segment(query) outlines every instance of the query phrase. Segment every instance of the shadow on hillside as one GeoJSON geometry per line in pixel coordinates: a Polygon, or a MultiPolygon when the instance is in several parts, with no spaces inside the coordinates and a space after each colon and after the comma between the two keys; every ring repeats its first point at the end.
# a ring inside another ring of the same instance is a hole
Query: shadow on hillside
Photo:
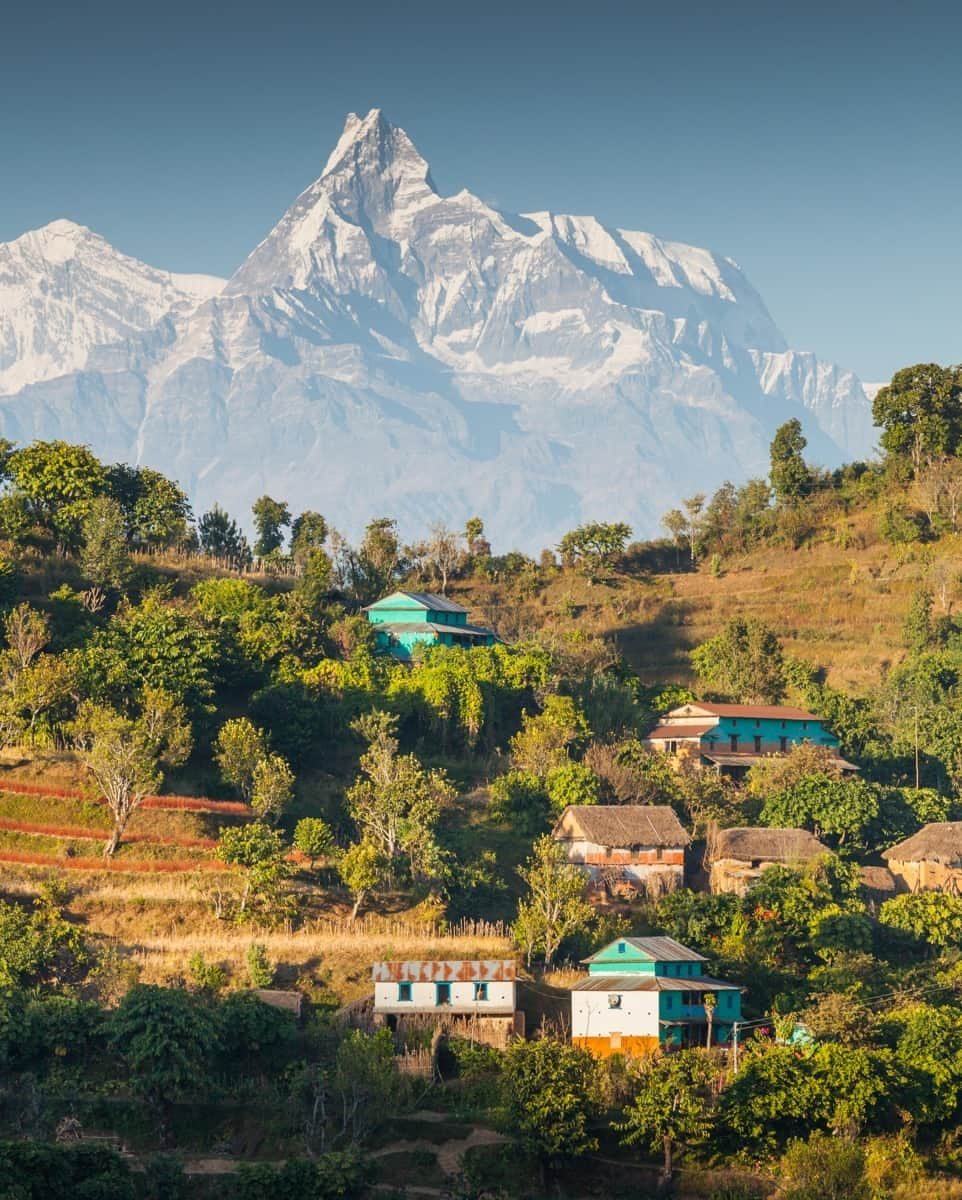
{"type": "Polygon", "coordinates": [[[691,673],[689,654],[694,645],[688,627],[694,606],[690,601],[670,600],[665,603],[651,620],[612,626],[604,632],[611,637],[630,665],[648,682],[667,681],[689,677],[691,673]]]}

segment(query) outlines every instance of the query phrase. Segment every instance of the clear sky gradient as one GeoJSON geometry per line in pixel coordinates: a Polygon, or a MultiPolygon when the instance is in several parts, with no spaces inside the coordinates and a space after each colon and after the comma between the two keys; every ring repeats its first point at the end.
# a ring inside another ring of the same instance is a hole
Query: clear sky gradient
{"type": "Polygon", "coordinates": [[[824,2],[547,0],[308,2],[85,0],[71,4],[10,0],[0,16],[0,241],[62,216],[88,225],[126,252],[168,269],[229,274],[266,233],[296,194],[318,174],[348,112],[379,107],[420,146],[443,193],[465,187],[509,211],[544,209],[597,215],[603,222],[710,247],[741,263],[792,344],[853,368],[867,381],[883,380],[907,362],[961,360],[962,198],[962,76],[958,52],[962,8],[946,3],[824,2]]]}

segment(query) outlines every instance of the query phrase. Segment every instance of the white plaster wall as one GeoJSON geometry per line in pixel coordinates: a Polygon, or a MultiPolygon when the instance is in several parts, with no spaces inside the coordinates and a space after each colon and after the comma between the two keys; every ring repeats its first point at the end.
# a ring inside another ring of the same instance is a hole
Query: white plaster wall
{"type": "MultiPolygon", "coordinates": [[[[475,1000],[475,981],[450,981],[450,983],[451,993],[450,1008],[469,1008],[481,1013],[491,1009],[500,1010],[515,1010],[516,986],[514,981],[487,981],[488,997],[487,1001],[475,1000]]],[[[429,1009],[433,1011],[439,1008],[436,1002],[436,986],[434,982],[411,982],[411,1001],[398,1000],[399,988],[397,982],[386,983],[378,982],[375,986],[375,1011],[384,1009],[412,1011],[429,1009]]],[[[442,1010],[448,1006],[439,1006],[442,1010]]]]}
{"type": "Polygon", "coordinates": [[[658,992],[619,992],[612,988],[613,993],[622,995],[621,1007],[616,1009],[609,1008],[607,992],[572,991],[572,1037],[607,1037],[614,1033],[629,1036],[658,1037],[658,992]]]}

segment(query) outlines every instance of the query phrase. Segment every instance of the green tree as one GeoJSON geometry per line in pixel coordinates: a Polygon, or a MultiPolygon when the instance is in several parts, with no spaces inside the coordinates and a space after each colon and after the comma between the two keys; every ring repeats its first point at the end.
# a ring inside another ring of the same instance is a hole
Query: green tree
{"type": "Polygon", "coordinates": [[[85,578],[96,587],[108,590],[123,591],[130,574],[131,566],[127,548],[125,517],[119,502],[107,495],[95,497],[90,503],[81,525],[82,548],[80,554],[80,565],[85,578]]]}
{"type": "Polygon", "coordinates": [[[36,900],[32,908],[0,901],[0,989],[35,988],[56,991],[76,984],[83,980],[95,962],[95,956],[80,928],[64,919],[59,903],[47,892],[36,900]]]}
{"type": "Polygon", "coordinates": [[[525,948],[529,962],[534,952],[541,952],[547,970],[564,939],[586,928],[594,911],[584,898],[585,878],[579,868],[569,863],[565,848],[547,834],[535,840],[531,857],[518,869],[518,873],[527,886],[529,895],[519,903],[515,932],[516,941],[525,948]]]}
{"type": "Polygon", "coordinates": [[[237,523],[223,510],[216,504],[200,518],[197,529],[200,546],[204,553],[215,558],[228,559],[238,566],[246,566],[250,560],[250,548],[237,523]]]}
{"type": "Polygon", "coordinates": [[[291,514],[287,504],[273,499],[265,494],[255,502],[252,509],[255,529],[257,536],[254,546],[254,554],[260,557],[266,557],[283,546],[284,531],[291,523],[291,514]]]}
{"type": "Polygon", "coordinates": [[[291,526],[290,548],[292,557],[299,564],[305,564],[314,552],[322,550],[328,535],[328,526],[324,517],[319,513],[307,509],[294,519],[291,526]]]}
{"type": "Polygon", "coordinates": [[[734,618],[728,622],[723,632],[698,646],[691,654],[692,664],[703,683],[737,702],[759,704],[776,704],[784,698],[786,685],[784,661],[781,645],[773,631],[757,619],[734,618]]]}
{"type": "Polygon", "coordinates": [[[294,792],[294,775],[288,763],[282,756],[275,753],[269,753],[254,765],[250,803],[252,808],[258,817],[276,822],[291,804],[294,792]]]}
{"type": "Polygon", "coordinates": [[[601,802],[601,782],[592,769],[582,763],[569,762],[550,771],[545,782],[547,795],[553,810],[558,814],[570,805],[594,805],[601,802]]]}
{"type": "Polygon", "coordinates": [[[506,1107],[510,1127],[528,1150],[537,1156],[545,1171],[558,1167],[565,1161],[579,1157],[597,1148],[597,1140],[590,1131],[592,1122],[600,1116],[602,1110],[597,1064],[588,1053],[576,1047],[546,1038],[532,1042],[514,1041],[505,1055],[503,1075],[506,1107]]]}
{"type": "Polygon", "coordinates": [[[530,772],[511,770],[497,777],[490,786],[490,815],[494,820],[507,825],[517,832],[530,835],[544,832],[550,816],[551,811],[543,780],[530,772]]]}
{"type": "Polygon", "coordinates": [[[403,857],[415,875],[429,875],[436,848],[434,831],[442,811],[453,803],[457,793],[442,770],[426,770],[414,755],[400,755],[395,734],[397,719],[383,712],[377,711],[353,721],[351,728],[369,743],[360,761],[361,774],[346,794],[348,809],[364,839],[373,842],[381,851],[393,870],[403,857]]]}
{"type": "Polygon", "coordinates": [[[236,788],[245,803],[250,803],[254,791],[256,767],[268,755],[267,738],[247,717],[229,719],[220,729],[214,741],[214,757],[224,781],[236,788]]]}
{"type": "Polygon", "coordinates": [[[217,1031],[212,1014],[204,1002],[179,989],[137,985],[128,992],[110,1019],[110,1030],[113,1042],[128,1067],[129,1086],[152,1106],[157,1114],[162,1145],[168,1144],[170,1108],[176,1100],[202,1087],[205,1071],[216,1046],[217,1031]]]}
{"type": "Polygon", "coordinates": [[[117,464],[108,470],[108,494],[120,504],[124,514],[126,534],[131,545],[157,549],[181,544],[187,540],[189,523],[192,515],[188,497],[178,485],[153,469],[144,467],[133,468],[125,464],[117,464]]]}
{"type": "Polygon", "coordinates": [[[104,849],[104,858],[112,857],[118,848],[130,818],[148,795],[158,790],[163,780],[162,765],[175,766],[187,760],[191,746],[191,732],[182,706],[164,693],[154,689],[144,693],[142,713],[132,719],[108,707],[85,701],[80,707],[72,728],[73,743],[81,761],[97,782],[112,816],[112,829],[104,849]]]}
{"type": "Polygon", "coordinates": [[[816,1131],[807,1142],[800,1139],[793,1140],[781,1161],[779,1173],[782,1183],[779,1194],[785,1200],[870,1200],[874,1194],[866,1178],[866,1157],[863,1148],[854,1141],[832,1137],[816,1131]]]}
{"type": "Polygon", "coordinates": [[[541,712],[534,714],[524,713],[522,729],[510,739],[511,766],[545,779],[552,771],[567,764],[569,747],[589,740],[591,733],[586,720],[571,697],[551,694],[544,697],[541,712]]]}
{"type": "Polygon", "coordinates": [[[62,547],[72,550],[77,546],[81,524],[94,498],[105,493],[108,481],[107,471],[86,446],[74,445],[61,441],[38,441],[15,451],[8,458],[11,477],[18,492],[25,500],[31,517],[35,522],[55,536],[62,547]]]}
{"type": "Polygon", "coordinates": [[[925,587],[916,589],[913,595],[903,623],[902,632],[903,643],[911,654],[918,654],[931,648],[935,639],[935,631],[933,621],[933,607],[934,599],[931,591],[925,587]]]}
{"type": "Polygon", "coordinates": [[[325,821],[318,817],[305,817],[298,821],[294,831],[292,842],[295,849],[308,858],[311,870],[318,859],[330,856],[334,850],[334,839],[331,829],[325,821]]]}
{"type": "Polygon", "coordinates": [[[808,828],[819,837],[827,834],[836,836],[840,844],[861,839],[879,812],[878,789],[862,779],[839,779],[821,774],[813,774],[802,778],[788,788],[769,797],[762,809],[761,820],[764,825],[786,828],[808,828]]]}
{"type": "Polygon", "coordinates": [[[622,1134],[622,1144],[641,1145],[664,1154],[663,1179],[670,1180],[673,1174],[673,1152],[676,1145],[698,1146],[706,1142],[712,1130],[714,1111],[713,1082],[717,1071],[708,1056],[698,1050],[686,1050],[667,1056],[653,1056],[642,1061],[630,1079],[632,1098],[624,1110],[622,1122],[614,1125],[622,1134]]]}
{"type": "Polygon", "coordinates": [[[351,919],[355,919],[368,895],[388,878],[391,868],[391,863],[379,844],[370,838],[366,837],[348,847],[338,858],[337,868],[342,881],[351,893],[354,900],[351,919]]]}
{"type": "Polygon", "coordinates": [[[274,921],[286,913],[282,887],[291,874],[283,842],[278,832],[259,822],[252,822],[241,826],[226,826],[221,829],[215,853],[221,861],[239,868],[243,874],[243,887],[238,906],[237,916],[243,920],[252,914],[274,921]]]}
{"type": "Polygon", "coordinates": [[[881,924],[910,934],[917,939],[934,947],[957,947],[962,941],[962,897],[934,891],[923,891],[916,893],[901,895],[885,901],[880,907],[878,920],[881,924]]]}
{"type": "Polygon", "coordinates": [[[630,526],[624,523],[591,522],[565,534],[558,546],[558,550],[565,564],[577,566],[592,578],[610,569],[622,555],[632,531],[630,526]]]}
{"type": "Polygon", "coordinates": [[[809,491],[811,486],[811,473],[802,456],[807,443],[802,433],[801,423],[796,419],[791,419],[777,429],[770,447],[770,482],[777,501],[797,501],[809,491]]]}
{"type": "Polygon", "coordinates": [[[873,420],[883,430],[879,441],[891,460],[905,462],[918,472],[925,461],[935,457],[957,454],[962,442],[962,373],[958,367],[945,368],[931,363],[912,366],[898,371],[887,386],[880,389],[873,402],[873,420]]]}

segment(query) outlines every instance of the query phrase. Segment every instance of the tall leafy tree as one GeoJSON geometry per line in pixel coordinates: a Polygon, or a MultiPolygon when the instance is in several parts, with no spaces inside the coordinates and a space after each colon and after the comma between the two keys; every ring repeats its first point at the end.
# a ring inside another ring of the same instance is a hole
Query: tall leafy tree
{"type": "Polygon", "coordinates": [[[593,910],[584,898],[585,877],[577,867],[569,863],[565,849],[548,834],[536,839],[532,853],[526,863],[518,868],[518,873],[527,886],[527,895],[519,904],[514,936],[525,951],[529,961],[534,953],[542,953],[546,969],[550,967],[564,939],[584,929],[593,915],[593,910]]]}
{"type": "Polygon", "coordinates": [[[624,1110],[623,1120],[615,1126],[622,1134],[622,1143],[628,1145],[641,1145],[664,1154],[663,1179],[670,1180],[673,1174],[673,1156],[676,1145],[699,1146],[707,1141],[712,1129],[715,1108],[712,1086],[717,1071],[708,1056],[699,1050],[685,1050],[676,1054],[653,1056],[642,1061],[631,1077],[632,1098],[624,1110]]]}
{"type": "Polygon", "coordinates": [[[591,522],[566,533],[559,544],[558,549],[563,561],[569,564],[578,566],[590,576],[594,576],[603,571],[609,570],[623,553],[632,531],[630,526],[622,522],[611,523],[591,522]]]}
{"type": "Polygon", "coordinates": [[[216,504],[199,519],[197,530],[200,547],[205,553],[213,557],[232,560],[240,565],[245,565],[250,560],[250,548],[237,523],[223,510],[216,504]]]}
{"type": "Polygon", "coordinates": [[[76,549],[81,523],[94,498],[104,493],[108,483],[107,471],[87,447],[59,441],[37,441],[12,453],[9,458],[9,467],[14,486],[27,503],[31,518],[55,536],[61,544],[69,549],[76,549]]]}
{"type": "Polygon", "coordinates": [[[214,756],[224,780],[235,787],[244,801],[250,803],[255,787],[255,781],[258,765],[268,754],[267,739],[264,733],[245,717],[229,719],[220,729],[214,743],[214,756]]]}
{"type": "Polygon", "coordinates": [[[104,858],[110,858],[116,852],[131,817],[147,796],[158,789],[163,779],[162,765],[174,766],[185,761],[191,748],[191,732],[182,707],[161,691],[152,690],[145,693],[141,715],[133,719],[112,709],[85,701],[81,706],[72,728],[73,742],[81,760],[99,786],[113,819],[112,829],[104,849],[104,858]]]}
{"type": "Polygon", "coordinates": [[[173,1102],[202,1085],[205,1069],[211,1060],[217,1044],[217,1031],[213,1015],[203,1001],[180,989],[138,985],[126,995],[109,1021],[113,1044],[127,1064],[131,1088],[146,1099],[156,1112],[162,1144],[168,1144],[170,1136],[170,1113],[173,1102]]]}
{"type": "Polygon", "coordinates": [[[774,632],[758,619],[733,618],[726,626],[723,632],[698,646],[692,653],[692,663],[704,684],[738,703],[776,704],[784,698],[786,687],[784,660],[781,646],[774,632]]]}
{"type": "Polygon", "coordinates": [[[917,472],[928,459],[946,455],[956,455],[962,445],[962,369],[929,363],[915,365],[898,371],[887,386],[880,389],[873,402],[873,419],[882,432],[879,442],[892,460],[904,462],[917,472]]]}
{"type": "Polygon", "coordinates": [[[770,447],[770,483],[776,498],[782,501],[797,501],[811,489],[811,473],[803,458],[803,452],[807,444],[799,420],[793,418],[777,429],[770,447]]]}
{"type": "Polygon", "coordinates": [[[252,509],[255,529],[257,536],[254,546],[254,554],[260,557],[267,556],[283,546],[284,531],[291,523],[291,514],[287,504],[265,495],[256,500],[252,509]]]}
{"type": "Polygon", "coordinates": [[[361,774],[346,794],[348,809],[364,838],[376,845],[394,868],[404,857],[415,874],[429,874],[435,858],[436,845],[433,834],[442,811],[453,802],[456,792],[443,771],[425,769],[414,755],[399,755],[395,718],[377,710],[356,720],[351,727],[369,744],[360,761],[361,774]]]}
{"type": "Polygon", "coordinates": [[[597,1064],[584,1050],[567,1044],[545,1038],[534,1041],[514,1041],[508,1050],[504,1065],[505,1100],[511,1128],[516,1132],[525,1147],[536,1155],[545,1173],[596,1149],[597,1140],[591,1131],[592,1123],[601,1115],[602,1103],[597,1064]]]}
{"type": "Polygon", "coordinates": [[[294,519],[291,526],[291,554],[299,564],[307,561],[314,552],[322,549],[328,537],[328,526],[324,517],[319,513],[307,509],[294,519]]]}
{"type": "Polygon", "coordinates": [[[80,565],[86,579],[96,587],[106,590],[122,591],[129,577],[131,566],[127,548],[127,540],[124,514],[120,502],[107,495],[94,498],[83,520],[81,530],[83,544],[80,554],[80,565]]]}

